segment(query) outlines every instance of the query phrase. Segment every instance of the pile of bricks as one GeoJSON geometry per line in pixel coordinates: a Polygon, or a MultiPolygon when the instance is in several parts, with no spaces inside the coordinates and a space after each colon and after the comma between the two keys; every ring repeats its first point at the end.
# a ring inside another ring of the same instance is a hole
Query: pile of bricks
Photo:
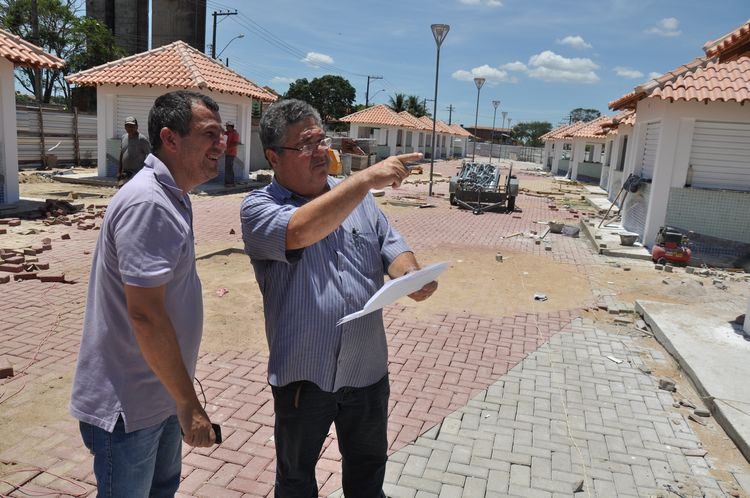
{"type": "Polygon", "coordinates": [[[103,218],[106,210],[106,205],[89,205],[85,210],[73,215],[66,215],[50,216],[42,222],[46,225],[54,225],[61,224],[67,226],[71,226],[75,225],[78,230],[98,230],[99,228],[94,221],[98,218],[103,218]]]}
{"type": "Polygon", "coordinates": [[[0,249],[0,284],[10,283],[11,274],[14,281],[36,280],[37,279],[43,282],[65,282],[65,277],[63,273],[49,271],[51,265],[47,262],[40,262],[37,255],[52,249],[52,239],[46,238],[41,240],[41,244],[20,249],[0,249]]]}
{"type": "Polygon", "coordinates": [[[17,218],[0,218],[0,235],[7,234],[7,229],[5,226],[9,227],[13,227],[20,226],[21,220],[17,218]]]}

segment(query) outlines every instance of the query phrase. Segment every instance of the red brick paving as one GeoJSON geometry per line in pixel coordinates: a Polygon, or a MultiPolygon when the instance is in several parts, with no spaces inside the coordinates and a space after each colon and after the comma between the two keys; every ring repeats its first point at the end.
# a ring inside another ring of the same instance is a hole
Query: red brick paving
{"type": "MultiPolygon", "coordinates": [[[[391,398],[389,432],[390,452],[396,451],[464,404],[566,325],[575,313],[571,312],[503,317],[437,313],[426,321],[416,321],[409,308],[396,306],[385,309],[390,358],[391,398]]],[[[65,227],[55,227],[53,249],[43,254],[53,270],[63,271],[74,284],[27,281],[4,284],[0,312],[0,355],[15,365],[16,377],[0,380],[0,409],[8,416],[28,410],[30,388],[71,372],[78,352],[90,261],[98,231],[81,231],[70,228],[71,240],[58,240],[65,227]]],[[[221,354],[204,354],[199,361],[197,376],[203,384],[212,418],[223,425],[224,444],[213,448],[185,449],[181,496],[271,496],[274,477],[273,424],[272,400],[266,377],[266,355],[228,350],[221,354]]],[[[428,209],[400,208],[390,217],[416,250],[436,247],[493,248],[539,254],[566,263],[585,265],[594,259],[582,242],[554,235],[552,253],[522,237],[503,239],[506,234],[540,229],[535,220],[562,219],[561,212],[550,212],[545,199],[521,195],[518,200],[520,218],[494,212],[479,216],[450,207],[446,199],[435,198],[436,207],[428,209]]],[[[90,458],[82,446],[75,421],[61,413],[61,420],[48,427],[30,427],[26,441],[9,449],[0,445],[0,461],[31,465],[59,474],[83,486],[77,489],[68,482],[43,473],[22,486],[25,493],[46,490],[61,493],[91,492],[93,481],[90,458]],[[29,458],[31,448],[48,448],[41,457],[29,458]]],[[[196,243],[241,243],[238,210],[243,196],[237,194],[220,197],[194,197],[196,243]]],[[[322,495],[340,488],[340,458],[333,433],[327,438],[317,472],[322,495]]],[[[388,192],[388,196],[426,193],[426,184],[388,192]]],[[[456,168],[451,163],[436,163],[436,170],[447,174],[456,168]]],[[[434,191],[447,193],[447,183],[439,183],[434,191]]],[[[0,483],[0,495],[12,490],[0,483]]],[[[41,236],[30,238],[30,244],[39,244],[41,236]]],[[[18,481],[18,473],[1,480],[18,481]]]]}

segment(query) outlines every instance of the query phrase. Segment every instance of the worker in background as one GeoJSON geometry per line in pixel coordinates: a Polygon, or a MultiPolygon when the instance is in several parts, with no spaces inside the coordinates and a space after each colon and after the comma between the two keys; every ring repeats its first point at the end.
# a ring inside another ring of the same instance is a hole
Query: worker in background
{"type": "MultiPolygon", "coordinates": [[[[399,185],[410,173],[403,163],[421,158],[419,153],[391,157],[341,181],[328,176],[328,150],[330,143],[322,128],[319,113],[307,103],[291,98],[270,106],[260,121],[260,137],[266,158],[275,172],[271,185],[248,194],[240,207],[243,239],[263,295],[269,353],[268,378],[275,402],[276,496],[317,496],[315,467],[330,426],[334,422],[342,457],[344,495],[365,498],[381,497],[387,458],[387,418],[389,393],[388,354],[382,309],[337,327],[336,322],[345,315],[359,310],[383,284],[386,272],[393,279],[420,268],[412,251],[381,211],[369,190],[399,185]]],[[[438,288],[434,281],[409,296],[418,302],[427,298],[438,288]]]]}
{"type": "Polygon", "coordinates": [[[145,159],[151,152],[151,146],[149,140],[142,134],[138,130],[138,122],[134,116],[126,117],[124,125],[126,133],[122,135],[121,142],[121,147],[117,177],[118,181],[118,186],[121,186],[136,174],[143,167],[145,159]]]}
{"type": "Polygon", "coordinates": [[[241,140],[239,134],[235,129],[234,121],[226,121],[226,133],[225,171],[224,184],[226,187],[235,186],[235,178],[233,166],[237,153],[237,146],[241,140]]]}

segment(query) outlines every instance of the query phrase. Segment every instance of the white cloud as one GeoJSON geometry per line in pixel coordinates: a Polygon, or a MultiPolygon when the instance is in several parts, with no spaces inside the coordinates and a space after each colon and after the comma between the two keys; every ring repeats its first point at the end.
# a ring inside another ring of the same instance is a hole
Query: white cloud
{"type": "Polygon", "coordinates": [[[509,71],[525,71],[527,70],[527,66],[523,63],[519,61],[514,61],[514,62],[504,64],[504,65],[500,66],[501,69],[509,71]]]}
{"type": "Polygon", "coordinates": [[[583,49],[588,49],[592,48],[592,45],[584,40],[581,36],[575,35],[577,36],[567,36],[561,39],[557,40],[557,43],[570,46],[574,48],[583,49]]]}
{"type": "Polygon", "coordinates": [[[645,75],[642,72],[635,69],[630,68],[621,66],[616,66],[613,71],[619,76],[627,78],[641,78],[645,75]]]}
{"type": "Polygon", "coordinates": [[[673,17],[670,17],[659,20],[656,25],[646,30],[647,33],[665,37],[675,37],[681,35],[681,30],[679,30],[679,20],[673,17]]]}
{"type": "Polygon", "coordinates": [[[282,77],[280,76],[276,76],[271,79],[271,84],[290,84],[297,80],[293,79],[295,78],[282,77]]]}
{"type": "Polygon", "coordinates": [[[505,82],[509,81],[508,74],[506,71],[496,68],[490,66],[486,64],[472,69],[471,71],[461,70],[457,70],[451,75],[455,79],[463,81],[472,81],[476,77],[481,77],[485,78],[488,84],[496,84],[500,82],[505,82]]]}
{"type": "Polygon", "coordinates": [[[489,7],[500,7],[503,5],[501,0],[459,0],[459,2],[465,5],[476,6],[485,5],[489,7]]]}
{"type": "Polygon", "coordinates": [[[662,76],[663,73],[655,72],[651,72],[648,74],[648,78],[650,79],[654,79],[659,77],[662,76]]]}
{"type": "Polygon", "coordinates": [[[315,52],[308,52],[306,56],[302,61],[313,67],[318,67],[322,64],[330,65],[334,63],[334,59],[328,55],[315,52]]]}
{"type": "Polygon", "coordinates": [[[567,58],[559,55],[551,51],[547,50],[532,56],[529,60],[529,64],[528,76],[546,81],[589,83],[595,83],[599,81],[599,78],[595,71],[599,66],[590,59],[586,58],[567,58]]]}

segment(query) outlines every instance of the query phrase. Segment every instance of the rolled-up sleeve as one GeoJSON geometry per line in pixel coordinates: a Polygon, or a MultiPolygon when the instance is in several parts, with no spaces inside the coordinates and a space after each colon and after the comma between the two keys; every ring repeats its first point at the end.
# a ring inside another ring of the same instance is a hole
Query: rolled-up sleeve
{"type": "Polygon", "coordinates": [[[260,191],[256,191],[247,196],[242,203],[240,215],[243,240],[246,254],[256,260],[269,260],[289,262],[289,253],[286,249],[286,238],[289,221],[297,208],[291,205],[280,205],[269,195],[260,191]]]}
{"type": "Polygon", "coordinates": [[[377,229],[381,250],[380,251],[383,262],[383,268],[389,268],[394,259],[399,255],[405,252],[409,252],[412,250],[396,229],[392,227],[389,221],[385,215],[380,209],[376,207],[378,212],[377,229]]]}

